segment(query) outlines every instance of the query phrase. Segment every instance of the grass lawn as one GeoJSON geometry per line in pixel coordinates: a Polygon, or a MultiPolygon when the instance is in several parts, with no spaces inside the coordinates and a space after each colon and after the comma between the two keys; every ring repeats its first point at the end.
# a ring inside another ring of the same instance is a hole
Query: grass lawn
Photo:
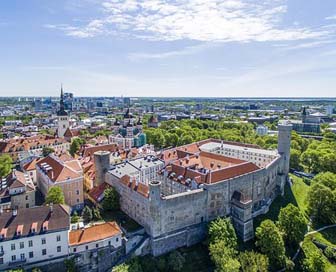
{"type": "Polygon", "coordinates": [[[306,214],[307,207],[307,203],[306,199],[308,192],[310,186],[305,183],[304,182],[302,178],[297,177],[293,175],[290,175],[291,178],[293,183],[292,190],[296,202],[298,207],[300,208],[300,210],[306,214]]]}
{"type": "MultiPolygon", "coordinates": [[[[302,247],[304,254],[308,256],[312,252],[316,251],[317,252],[321,252],[321,251],[312,241],[312,239],[315,239],[320,242],[324,244],[336,247],[336,230],[335,228],[333,229],[329,229],[325,230],[320,233],[317,233],[309,236],[305,238],[304,242],[302,247]]],[[[322,253],[324,259],[327,264],[326,269],[327,272],[336,272],[336,264],[331,263],[322,253]]],[[[302,261],[303,255],[302,253],[298,261],[302,261]]]]}
{"type": "Polygon", "coordinates": [[[131,232],[135,231],[141,228],[141,227],[139,224],[124,213],[121,211],[103,211],[102,210],[101,215],[104,221],[116,221],[119,225],[125,229],[127,230],[125,231],[131,232]]]}

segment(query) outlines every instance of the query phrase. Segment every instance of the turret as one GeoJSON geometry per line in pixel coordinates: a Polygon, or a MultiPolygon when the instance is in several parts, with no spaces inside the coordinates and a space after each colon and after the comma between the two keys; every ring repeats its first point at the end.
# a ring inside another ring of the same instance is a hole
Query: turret
{"type": "Polygon", "coordinates": [[[151,237],[156,237],[160,235],[161,233],[161,182],[156,180],[155,181],[151,181],[148,183],[149,189],[149,194],[150,214],[150,218],[151,222],[150,227],[151,237]]]}
{"type": "Polygon", "coordinates": [[[94,186],[96,187],[104,183],[105,181],[105,175],[108,170],[109,170],[110,164],[110,152],[108,151],[98,151],[94,153],[95,173],[95,177],[94,186]]]}
{"type": "Polygon", "coordinates": [[[287,176],[289,172],[290,154],[291,135],[292,125],[288,122],[279,122],[278,127],[278,152],[282,157],[283,162],[282,167],[283,165],[281,173],[287,176]]]}

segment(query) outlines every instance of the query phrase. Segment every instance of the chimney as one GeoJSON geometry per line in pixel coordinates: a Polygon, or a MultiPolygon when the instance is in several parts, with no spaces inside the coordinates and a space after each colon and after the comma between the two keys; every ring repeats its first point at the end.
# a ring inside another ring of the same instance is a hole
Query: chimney
{"type": "Polygon", "coordinates": [[[51,214],[53,211],[53,203],[50,203],[49,206],[49,210],[51,214]]]}

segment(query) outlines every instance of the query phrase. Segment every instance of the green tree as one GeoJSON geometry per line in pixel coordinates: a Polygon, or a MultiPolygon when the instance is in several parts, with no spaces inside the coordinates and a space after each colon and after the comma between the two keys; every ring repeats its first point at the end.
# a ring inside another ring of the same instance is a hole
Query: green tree
{"type": "Polygon", "coordinates": [[[310,272],[320,272],[325,271],[326,265],[326,263],[323,257],[322,253],[321,253],[318,251],[313,251],[308,253],[310,254],[304,259],[303,264],[305,271],[310,272]]]}
{"type": "Polygon", "coordinates": [[[217,240],[216,242],[210,243],[209,248],[210,256],[216,267],[215,271],[222,272],[238,272],[240,267],[240,263],[236,257],[236,250],[233,249],[228,247],[226,243],[222,240],[217,240]]]}
{"type": "Polygon", "coordinates": [[[241,271],[244,272],[267,272],[268,270],[269,265],[269,261],[267,256],[253,251],[244,251],[239,254],[239,259],[238,257],[241,267],[241,271]]]}
{"type": "Polygon", "coordinates": [[[69,153],[73,156],[78,152],[80,148],[85,142],[83,139],[79,138],[74,138],[71,143],[69,153]]]}
{"type": "Polygon", "coordinates": [[[209,233],[210,243],[213,243],[217,241],[224,241],[225,245],[234,250],[237,248],[237,238],[236,233],[229,217],[224,219],[218,217],[218,218],[212,221],[209,226],[209,233]]]}
{"type": "Polygon", "coordinates": [[[301,152],[300,151],[295,149],[291,149],[290,154],[290,168],[297,169],[295,170],[300,170],[301,168],[300,164],[300,160],[301,152]]]}
{"type": "Polygon", "coordinates": [[[12,164],[13,162],[10,156],[8,155],[3,155],[1,156],[0,157],[0,178],[5,177],[9,174],[10,174],[12,168],[12,164]]]}
{"type": "Polygon", "coordinates": [[[315,184],[311,186],[310,191],[309,189],[307,197],[308,207],[308,213],[316,220],[323,223],[334,223],[335,221],[335,199],[336,199],[335,194],[331,189],[319,183],[315,183],[315,184]]]}
{"type": "Polygon", "coordinates": [[[63,204],[65,203],[64,194],[61,188],[57,186],[55,186],[50,188],[47,194],[45,201],[46,204],[52,204],[50,203],[57,204],[63,204]]]}
{"type": "Polygon", "coordinates": [[[83,218],[85,222],[89,222],[93,219],[93,215],[92,211],[89,206],[85,206],[82,213],[83,218]]]}
{"type": "Polygon", "coordinates": [[[114,210],[118,210],[120,207],[120,197],[117,191],[112,187],[105,189],[104,194],[104,198],[102,202],[102,205],[103,209],[109,211],[114,210]]]}
{"type": "Polygon", "coordinates": [[[42,153],[44,157],[48,156],[50,154],[55,152],[55,150],[53,148],[49,147],[45,147],[42,149],[42,153]]]}
{"type": "Polygon", "coordinates": [[[80,218],[77,213],[76,210],[71,217],[71,223],[73,224],[78,223],[80,218]]]}
{"type": "Polygon", "coordinates": [[[65,259],[64,262],[64,263],[66,267],[66,271],[69,272],[76,272],[77,270],[75,264],[75,262],[73,258],[69,259],[65,259]]]}
{"type": "Polygon", "coordinates": [[[92,211],[94,221],[95,220],[102,220],[102,215],[101,217],[100,210],[98,208],[94,208],[92,211]]]}
{"type": "Polygon", "coordinates": [[[299,208],[290,203],[285,207],[281,209],[278,218],[278,224],[280,229],[284,234],[284,238],[288,245],[295,245],[302,241],[305,233],[307,229],[307,222],[304,216],[301,212],[299,208]]]}
{"type": "Polygon", "coordinates": [[[172,252],[168,255],[168,266],[170,269],[170,271],[182,271],[185,261],[185,260],[184,256],[178,251],[176,250],[172,252]]]}
{"type": "Polygon", "coordinates": [[[129,265],[125,263],[118,265],[113,268],[112,271],[113,272],[129,272],[130,270],[130,265],[129,265]]]}
{"type": "Polygon", "coordinates": [[[333,191],[336,189],[336,174],[335,174],[331,172],[324,172],[317,174],[312,180],[313,183],[318,183],[323,185],[329,188],[333,191]]]}
{"type": "Polygon", "coordinates": [[[256,246],[261,249],[259,250],[269,258],[271,265],[278,267],[284,266],[286,260],[284,242],[280,231],[276,225],[272,221],[267,219],[262,222],[260,226],[256,230],[256,246]]]}

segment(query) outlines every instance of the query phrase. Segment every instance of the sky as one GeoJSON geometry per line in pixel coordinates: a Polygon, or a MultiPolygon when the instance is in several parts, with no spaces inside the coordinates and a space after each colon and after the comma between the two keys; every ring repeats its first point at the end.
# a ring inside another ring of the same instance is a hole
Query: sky
{"type": "Polygon", "coordinates": [[[75,96],[139,96],[206,97],[336,97],[336,0],[137,0],[0,0],[0,96],[58,96],[62,83],[66,91],[73,92],[75,96]]]}

